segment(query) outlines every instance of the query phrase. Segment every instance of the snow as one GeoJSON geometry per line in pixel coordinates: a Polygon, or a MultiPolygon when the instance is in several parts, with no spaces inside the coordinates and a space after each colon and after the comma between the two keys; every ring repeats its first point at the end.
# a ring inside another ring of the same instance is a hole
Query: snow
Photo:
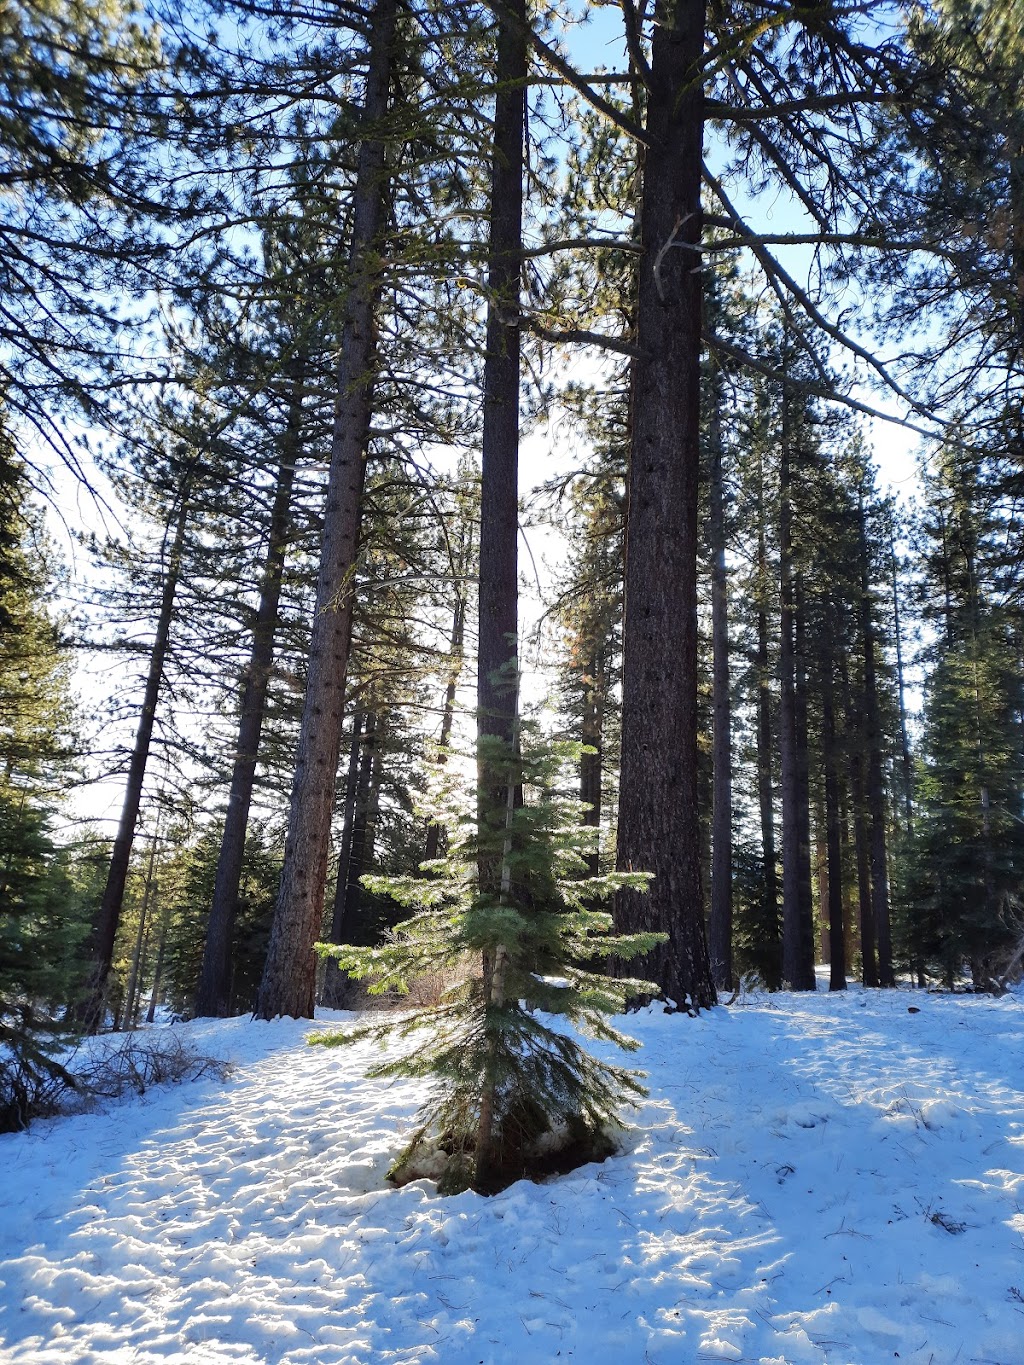
{"type": "Polygon", "coordinates": [[[367,1044],[336,1051],[305,1046],[309,1023],[232,1021],[176,1025],[198,1049],[234,1062],[232,1077],[158,1089],[99,1113],[40,1123],[26,1134],[0,1136],[0,1359],[7,1365],[179,1362],[195,1365],[399,1365],[577,1361],[590,1365],[688,1365],[699,1360],[828,1365],[1024,1363],[1024,999],[850,991],[847,995],[751,997],[693,1020],[651,1009],[624,1023],[641,1040],[650,1093],[620,1156],[540,1185],[519,1183],[496,1197],[439,1198],[428,1180],[392,1191],[383,1174],[412,1125],[422,1086],[366,1081],[367,1044]]]}

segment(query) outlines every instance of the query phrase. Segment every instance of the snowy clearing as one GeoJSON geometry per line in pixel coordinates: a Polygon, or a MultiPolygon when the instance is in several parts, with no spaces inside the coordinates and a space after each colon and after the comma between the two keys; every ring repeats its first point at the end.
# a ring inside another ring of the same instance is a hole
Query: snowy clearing
{"type": "Polygon", "coordinates": [[[411,1125],[420,1087],[363,1080],[366,1048],[332,1051],[304,1046],[309,1023],[232,1021],[179,1026],[199,1049],[235,1062],[232,1078],[162,1089],[96,1114],[40,1123],[27,1134],[0,1136],[0,1359],[19,1365],[167,1362],[307,1365],[581,1361],[588,1365],[686,1365],[699,1361],[868,1365],[896,1359],[928,1365],[1024,1363],[1024,996],[993,999],[852,991],[845,996],[765,996],[691,1020],[651,1010],[628,1020],[651,1091],[624,1155],[541,1185],[517,1184],[498,1196],[439,1199],[426,1181],[395,1191],[383,1186],[384,1171],[411,1125]]]}

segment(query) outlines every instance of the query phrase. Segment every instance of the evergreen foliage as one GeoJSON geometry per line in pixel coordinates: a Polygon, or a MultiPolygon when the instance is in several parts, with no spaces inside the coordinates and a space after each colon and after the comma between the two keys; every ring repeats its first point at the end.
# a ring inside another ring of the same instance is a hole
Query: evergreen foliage
{"type": "Polygon", "coordinates": [[[450,1193],[469,1186],[486,1192],[543,1167],[545,1151],[572,1148],[592,1156],[613,1150],[611,1134],[621,1109],[643,1093],[637,1073],[593,1058],[572,1034],[556,1027],[552,1015],[585,1035],[631,1050],[637,1046],[609,1021],[631,998],[656,991],[652,983],[600,974],[594,962],[649,952],[660,936],[612,934],[610,916],[592,906],[624,886],[642,890],[648,879],[642,872],[587,876],[586,855],[594,834],[579,825],[580,803],[555,794],[554,785],[574,746],[529,744],[521,756],[511,756],[507,746],[493,736],[485,740],[489,773],[502,772],[509,800],[479,825],[467,814],[451,830],[449,856],[423,868],[423,877],[370,879],[369,884],[413,910],[389,942],[367,949],[318,944],[320,954],[333,956],[343,970],[372,980],[371,991],[405,993],[420,974],[458,972],[465,978],[432,1006],[365,1029],[315,1036],[311,1041],[328,1047],[368,1036],[380,1041],[411,1040],[413,1047],[372,1067],[371,1076],[427,1077],[433,1082],[422,1125],[391,1170],[397,1181],[432,1149],[448,1154],[440,1187],[450,1193]],[[501,891],[480,888],[479,860],[501,864],[501,891]],[[518,805],[513,796],[520,785],[531,798],[518,805]]]}
{"type": "Polygon", "coordinates": [[[5,433],[0,432],[0,498],[4,507],[4,535],[0,545],[0,1058],[5,1066],[0,1082],[0,1128],[18,1127],[24,1122],[26,1097],[38,1081],[65,1073],[54,1057],[60,1031],[59,1020],[71,994],[84,927],[82,921],[83,906],[67,856],[54,844],[51,828],[53,807],[71,766],[70,730],[72,723],[68,655],[58,627],[46,609],[45,598],[51,586],[50,551],[41,528],[41,518],[31,504],[25,474],[5,433]]]}
{"type": "Polygon", "coordinates": [[[915,776],[916,805],[909,851],[901,941],[904,958],[953,987],[967,971],[977,989],[1004,988],[1007,966],[1021,937],[1020,911],[1024,849],[1024,753],[1020,723],[1024,705],[1021,683],[1021,620],[1011,587],[1016,575],[1015,557],[1006,553],[1008,520],[1012,513],[985,474],[979,451],[953,448],[945,450],[927,487],[927,503],[921,525],[922,558],[934,632],[931,667],[926,686],[920,759],[915,776]]]}

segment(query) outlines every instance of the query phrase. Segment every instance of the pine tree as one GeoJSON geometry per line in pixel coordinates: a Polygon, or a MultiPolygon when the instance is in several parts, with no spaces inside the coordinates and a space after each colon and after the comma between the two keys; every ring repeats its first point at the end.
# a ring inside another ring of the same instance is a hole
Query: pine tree
{"type": "Polygon", "coordinates": [[[353,225],[350,249],[351,270],[338,372],[331,466],[326,493],[319,575],[304,706],[281,885],[257,1009],[258,1016],[269,1019],[281,1014],[313,1016],[316,972],[311,948],[318,935],[327,870],[330,824],[342,730],[344,688],[350,641],[353,599],[351,581],[356,560],[376,364],[375,316],[382,286],[379,254],[388,194],[387,146],[382,125],[389,103],[397,17],[394,0],[377,0],[374,10],[363,109],[365,128],[353,201],[353,225]]]}
{"type": "Polygon", "coordinates": [[[154,151],[154,140],[164,129],[161,112],[164,65],[156,25],[136,5],[105,0],[7,0],[0,27],[0,257],[6,263],[0,278],[2,306],[0,384],[9,421],[21,432],[32,433],[32,460],[41,466],[38,451],[50,450],[79,478],[88,481],[89,470],[59,414],[69,403],[99,419],[117,382],[131,367],[129,335],[137,327],[144,309],[122,310],[111,299],[117,290],[150,288],[163,246],[154,241],[153,220],[166,217],[160,193],[154,191],[168,148],[154,151]]]}
{"type": "Polygon", "coordinates": [[[67,1077],[55,1055],[61,1017],[73,993],[85,923],[84,908],[65,858],[53,840],[51,822],[61,788],[71,772],[73,707],[70,699],[68,650],[58,626],[45,607],[54,583],[41,517],[31,503],[27,479],[9,435],[0,428],[0,502],[4,511],[4,534],[0,544],[0,1053],[0,1132],[20,1127],[27,1121],[30,1091],[39,1080],[67,1077]]]}
{"type": "Polygon", "coordinates": [[[930,483],[925,521],[927,578],[940,589],[934,664],[926,685],[921,760],[914,784],[920,795],[910,847],[904,939],[905,952],[952,987],[967,969],[978,989],[1003,986],[1002,962],[1020,933],[1016,923],[1023,832],[1019,816],[1022,786],[1018,623],[1015,611],[994,591],[1003,560],[1000,502],[982,476],[978,452],[954,447],[943,452],[938,474],[930,483]]]}
{"type": "Polygon", "coordinates": [[[373,1067],[370,1075],[427,1077],[433,1082],[420,1127],[391,1169],[396,1182],[441,1168],[440,1190],[450,1193],[469,1187],[487,1193],[527,1174],[568,1167],[614,1150],[613,1128],[621,1108],[643,1093],[636,1074],[592,1058],[573,1036],[554,1027],[545,1016],[556,1015],[586,1034],[629,1048],[636,1046],[608,1021],[631,996],[652,991],[652,983],[598,975],[590,965],[599,956],[634,957],[653,948],[651,935],[612,935],[610,916],[592,907],[627,884],[639,892],[647,879],[641,874],[585,875],[594,832],[578,825],[580,803],[555,795],[563,766],[577,751],[534,745],[527,735],[514,754],[499,738],[486,739],[488,772],[504,776],[503,802],[486,820],[479,820],[479,804],[452,829],[450,855],[434,868],[432,878],[382,879],[372,883],[415,912],[397,928],[397,940],[369,949],[318,946],[348,972],[372,978],[372,991],[405,990],[418,975],[461,973],[482,957],[492,965],[487,980],[475,968],[434,1007],[412,1013],[396,1026],[389,1023],[348,1033],[313,1036],[312,1042],[330,1046],[369,1036],[382,1042],[411,1039],[414,1047],[373,1067]],[[479,877],[480,863],[499,869],[496,885],[479,877]],[[518,805],[513,796],[522,788],[529,798],[518,805]]]}
{"type": "Polygon", "coordinates": [[[76,1021],[87,1033],[102,1029],[107,1015],[107,990],[149,762],[175,612],[175,600],[183,570],[190,519],[194,514],[203,440],[200,434],[197,446],[176,448],[145,476],[150,495],[164,499],[165,521],[156,561],[158,599],[141,703],[128,762],[125,789],[104,892],[96,912],[88,947],[89,964],[81,998],[75,1006],[76,1021]]]}

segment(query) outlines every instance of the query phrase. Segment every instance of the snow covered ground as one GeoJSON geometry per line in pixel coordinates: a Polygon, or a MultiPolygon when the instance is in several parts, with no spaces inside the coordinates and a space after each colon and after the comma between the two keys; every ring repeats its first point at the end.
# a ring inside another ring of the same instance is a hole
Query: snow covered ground
{"type": "Polygon", "coordinates": [[[97,1114],[40,1123],[27,1134],[0,1137],[0,1361],[23,1365],[189,1361],[191,1365],[324,1365],[429,1362],[447,1365],[580,1361],[587,1365],[687,1365],[699,1361],[872,1365],[896,1359],[921,1365],[1024,1365],[1024,996],[991,999],[853,991],[845,996],[765,996],[691,1020],[651,1010],[629,1020],[652,1091],[622,1156],[540,1185],[520,1183],[495,1197],[438,1198],[429,1182],[391,1191],[382,1178],[416,1110],[418,1086],[363,1080],[367,1052],[307,1048],[308,1024],[239,1020],[181,1026],[199,1048],[236,1063],[232,1078],[163,1089],[97,1114]]]}

